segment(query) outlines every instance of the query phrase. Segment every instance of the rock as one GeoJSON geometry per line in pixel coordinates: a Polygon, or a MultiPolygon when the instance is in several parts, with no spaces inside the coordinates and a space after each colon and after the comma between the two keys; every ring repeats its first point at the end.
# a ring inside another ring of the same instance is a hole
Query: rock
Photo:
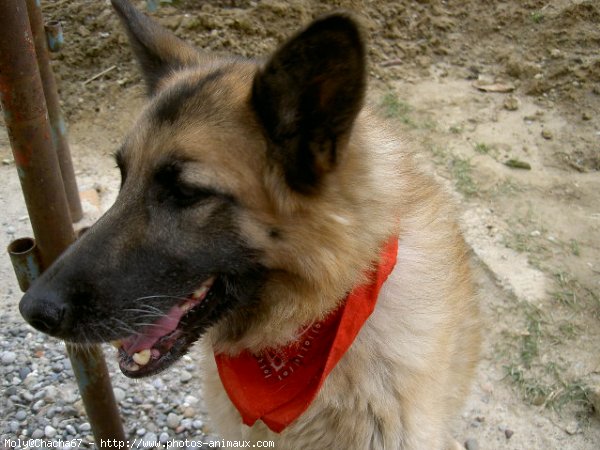
{"type": "Polygon", "coordinates": [[[188,430],[192,428],[192,420],[188,418],[181,420],[181,427],[182,427],[186,430],[188,430]]]}
{"type": "Polygon", "coordinates": [[[186,403],[189,405],[194,405],[198,402],[198,398],[195,397],[191,395],[187,395],[184,399],[184,403],[186,403]]]}
{"type": "Polygon", "coordinates": [[[48,386],[45,391],[44,394],[44,400],[49,403],[51,403],[55,401],[57,397],[57,391],[56,387],[52,386],[48,386]]]}
{"type": "Polygon", "coordinates": [[[4,351],[1,356],[0,359],[1,363],[4,365],[12,364],[16,359],[16,353],[11,351],[4,351]]]}
{"type": "Polygon", "coordinates": [[[80,25],[77,30],[79,34],[83,37],[86,37],[90,35],[90,31],[83,25],[80,25]]]}
{"type": "Polygon", "coordinates": [[[176,414],[172,413],[169,413],[166,420],[167,426],[172,429],[176,429],[179,425],[181,420],[181,417],[176,414]]]}
{"type": "Polygon", "coordinates": [[[26,378],[29,373],[31,373],[31,369],[28,367],[21,367],[19,370],[19,377],[23,380],[26,378]]]}
{"type": "Polygon", "coordinates": [[[148,432],[142,437],[143,442],[149,443],[153,443],[157,442],[158,439],[156,434],[152,432],[148,432]]]}
{"type": "Polygon", "coordinates": [[[114,387],[113,390],[113,394],[114,392],[115,399],[118,403],[122,402],[125,398],[125,391],[122,389],[118,387],[114,387]]]}
{"type": "Polygon", "coordinates": [[[190,381],[192,378],[192,374],[185,370],[183,370],[180,375],[180,380],[185,383],[186,382],[190,381]]]}
{"type": "Polygon", "coordinates": [[[466,450],[479,450],[479,445],[477,440],[472,438],[470,438],[465,441],[464,446],[466,450]]]}
{"type": "Polygon", "coordinates": [[[70,434],[72,435],[76,435],[77,433],[77,432],[74,426],[70,424],[67,424],[65,427],[66,431],[70,434]]]}
{"type": "Polygon", "coordinates": [[[546,129],[543,129],[541,133],[541,135],[544,139],[549,140],[551,140],[553,137],[553,135],[551,131],[546,129]]]}
{"type": "Polygon", "coordinates": [[[582,120],[587,121],[591,120],[592,119],[592,115],[588,112],[583,112],[582,115],[582,120]]]}
{"type": "Polygon", "coordinates": [[[509,111],[514,111],[518,110],[520,106],[520,102],[519,99],[512,95],[510,95],[504,100],[503,105],[504,109],[508,110],[509,111]]]}
{"type": "Polygon", "coordinates": [[[196,413],[193,407],[187,407],[184,409],[183,416],[186,418],[192,418],[194,417],[196,413]]]}
{"type": "Polygon", "coordinates": [[[136,434],[139,436],[142,436],[146,434],[146,429],[142,427],[143,428],[140,428],[136,430],[136,434]]]}
{"type": "Polygon", "coordinates": [[[163,444],[165,444],[169,439],[169,434],[165,432],[162,432],[159,437],[159,441],[163,444]]]}
{"type": "Polygon", "coordinates": [[[22,421],[26,419],[27,418],[27,414],[24,410],[20,410],[16,413],[15,417],[17,420],[22,421]]]}
{"type": "Polygon", "coordinates": [[[53,427],[49,425],[47,425],[44,429],[44,434],[47,438],[51,439],[55,437],[57,434],[57,430],[53,427]]]}
{"type": "Polygon", "coordinates": [[[84,422],[78,426],[79,431],[82,432],[86,432],[91,430],[91,426],[88,422],[84,422]]]}
{"type": "Polygon", "coordinates": [[[10,431],[14,434],[16,435],[18,433],[20,426],[19,428],[19,423],[16,421],[10,421],[9,426],[10,431]]]}
{"type": "Polygon", "coordinates": [[[32,410],[35,412],[37,412],[41,410],[45,403],[46,402],[42,399],[40,399],[32,405],[32,410]]]}
{"type": "Polygon", "coordinates": [[[513,430],[507,428],[507,429],[504,430],[504,433],[507,440],[509,439],[513,436],[514,432],[513,430]]]}
{"type": "Polygon", "coordinates": [[[578,422],[574,420],[569,423],[565,428],[566,433],[570,435],[574,435],[580,433],[581,431],[578,422]]]}

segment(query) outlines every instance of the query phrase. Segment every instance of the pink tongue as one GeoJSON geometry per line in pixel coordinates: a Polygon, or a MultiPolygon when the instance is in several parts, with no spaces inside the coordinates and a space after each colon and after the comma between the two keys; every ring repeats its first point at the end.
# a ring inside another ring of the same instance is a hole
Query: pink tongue
{"type": "Polygon", "coordinates": [[[152,324],[145,326],[140,333],[123,340],[122,345],[123,349],[130,355],[145,349],[151,349],[159,339],[175,330],[181,318],[186,313],[177,305],[171,308],[167,314],[152,324]]]}

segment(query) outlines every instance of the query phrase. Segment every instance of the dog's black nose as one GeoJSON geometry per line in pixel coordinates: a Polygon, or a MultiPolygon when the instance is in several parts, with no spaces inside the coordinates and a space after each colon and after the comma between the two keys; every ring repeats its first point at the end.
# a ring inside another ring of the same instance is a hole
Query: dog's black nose
{"type": "Polygon", "coordinates": [[[27,292],[20,301],[19,307],[20,313],[30,325],[42,332],[52,335],[56,335],[60,334],[61,326],[65,318],[67,307],[60,299],[50,293],[46,293],[40,296],[27,292]]]}

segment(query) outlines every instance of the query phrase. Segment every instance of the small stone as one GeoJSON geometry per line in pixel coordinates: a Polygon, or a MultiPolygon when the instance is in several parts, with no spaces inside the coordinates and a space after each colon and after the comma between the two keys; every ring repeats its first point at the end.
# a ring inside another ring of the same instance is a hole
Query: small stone
{"type": "Polygon", "coordinates": [[[581,431],[577,422],[578,421],[572,421],[566,426],[565,430],[567,434],[572,435],[578,434],[581,431]]]}
{"type": "Polygon", "coordinates": [[[198,402],[198,398],[195,397],[191,395],[187,395],[184,399],[184,403],[186,403],[189,405],[194,405],[198,402]]]}
{"type": "Polygon", "coordinates": [[[179,425],[181,420],[181,417],[173,413],[169,413],[166,420],[167,426],[172,429],[176,429],[179,425]]]}
{"type": "Polygon", "coordinates": [[[156,434],[152,432],[148,432],[142,437],[143,442],[148,443],[155,443],[158,439],[156,434]]]}
{"type": "Polygon", "coordinates": [[[183,370],[180,375],[180,380],[185,383],[186,382],[190,381],[192,378],[192,374],[185,370],[183,370]]]}
{"type": "Polygon", "coordinates": [[[16,356],[17,356],[15,352],[8,351],[4,351],[6,352],[3,352],[0,358],[1,363],[5,365],[11,364],[16,360],[16,356]]]}
{"type": "Polygon", "coordinates": [[[553,137],[552,131],[545,129],[543,131],[542,129],[541,135],[544,139],[549,140],[551,140],[553,137]]]}
{"type": "Polygon", "coordinates": [[[44,394],[44,400],[49,403],[50,403],[54,402],[57,396],[57,389],[53,386],[48,386],[45,391],[44,394]]]}
{"type": "Polygon", "coordinates": [[[29,373],[31,373],[31,369],[28,367],[21,367],[19,370],[19,377],[23,380],[26,378],[29,373]]]}
{"type": "Polygon", "coordinates": [[[165,444],[169,439],[169,434],[165,432],[162,432],[159,437],[159,439],[160,443],[165,444]]]}
{"type": "Polygon", "coordinates": [[[91,426],[88,422],[84,422],[78,426],[79,431],[82,432],[86,432],[91,430],[91,426]]]}
{"type": "Polygon", "coordinates": [[[17,434],[18,432],[20,427],[18,422],[16,421],[10,421],[9,426],[10,431],[14,434],[17,434]]]}
{"type": "Polygon", "coordinates": [[[49,425],[47,425],[44,430],[44,434],[46,437],[51,439],[55,437],[57,433],[57,430],[53,427],[49,425]]]}
{"type": "Polygon", "coordinates": [[[140,428],[136,430],[136,434],[140,436],[142,436],[146,434],[146,429],[144,428],[140,428]]]}
{"type": "Polygon", "coordinates": [[[508,110],[509,111],[514,111],[518,110],[520,106],[520,102],[519,99],[512,95],[509,95],[505,100],[503,104],[504,109],[508,110]]]}
{"type": "Polygon", "coordinates": [[[22,421],[26,419],[27,418],[27,414],[24,410],[20,410],[15,414],[15,418],[20,421],[22,421]]]}
{"type": "Polygon", "coordinates": [[[90,31],[83,25],[80,25],[77,30],[79,34],[83,37],[86,37],[90,35],[90,31]]]}
{"type": "Polygon", "coordinates": [[[479,445],[477,440],[472,438],[465,440],[464,446],[466,450],[477,450],[479,449],[479,445]]]}
{"type": "Polygon", "coordinates": [[[21,393],[21,398],[26,401],[29,402],[33,401],[34,398],[32,394],[28,391],[24,391],[22,392],[21,393]]]}
{"type": "Polygon", "coordinates": [[[507,440],[509,439],[513,436],[514,432],[513,430],[507,428],[507,429],[504,430],[504,433],[507,440]]]}
{"type": "Polygon", "coordinates": [[[194,409],[190,407],[186,407],[184,410],[183,415],[185,418],[192,418],[194,417],[196,413],[194,409]]]}
{"type": "Polygon", "coordinates": [[[5,393],[6,395],[11,396],[16,395],[18,391],[16,387],[14,386],[8,386],[10,387],[6,388],[5,393]]]}
{"type": "Polygon", "coordinates": [[[582,115],[582,120],[587,121],[591,120],[592,119],[592,115],[588,112],[583,112],[582,115]]]}
{"type": "Polygon", "coordinates": [[[192,423],[193,428],[196,429],[201,429],[203,426],[204,425],[202,421],[200,420],[194,420],[192,423]]]}
{"type": "Polygon", "coordinates": [[[43,406],[44,406],[45,402],[43,399],[40,399],[32,405],[32,409],[35,413],[36,412],[40,411],[43,406]]]}
{"type": "Polygon", "coordinates": [[[113,394],[114,392],[115,399],[118,403],[122,402],[125,398],[125,391],[122,389],[118,387],[114,387],[113,390],[113,394]]]}
{"type": "Polygon", "coordinates": [[[44,431],[40,429],[35,429],[37,430],[34,430],[31,436],[34,439],[39,439],[43,437],[44,437],[44,431]]]}
{"type": "Polygon", "coordinates": [[[6,165],[5,166],[9,165],[14,161],[10,159],[3,159],[2,161],[2,165],[6,165]]]}
{"type": "Polygon", "coordinates": [[[67,424],[65,428],[67,432],[71,435],[76,435],[77,433],[77,432],[74,426],[70,424],[67,424]]]}

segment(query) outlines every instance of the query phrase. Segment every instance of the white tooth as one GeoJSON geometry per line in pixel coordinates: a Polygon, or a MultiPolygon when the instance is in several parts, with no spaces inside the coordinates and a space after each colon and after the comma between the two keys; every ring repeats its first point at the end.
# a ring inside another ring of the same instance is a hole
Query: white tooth
{"type": "Polygon", "coordinates": [[[208,291],[209,287],[204,285],[203,285],[193,293],[193,298],[199,298],[205,294],[208,291]]]}
{"type": "Polygon", "coordinates": [[[188,301],[179,306],[180,309],[184,312],[186,312],[193,308],[194,304],[193,302],[189,301],[188,301]]]}
{"type": "Polygon", "coordinates": [[[132,359],[138,364],[142,366],[147,364],[149,361],[151,357],[151,350],[149,349],[145,349],[141,351],[133,354],[132,359]]]}
{"type": "Polygon", "coordinates": [[[129,371],[130,371],[134,372],[139,370],[140,368],[138,364],[132,363],[133,364],[129,364],[126,366],[124,367],[129,371]]]}
{"type": "Polygon", "coordinates": [[[119,349],[122,345],[122,341],[120,340],[113,340],[115,341],[111,341],[110,344],[117,349],[119,349]]]}
{"type": "Polygon", "coordinates": [[[204,287],[210,288],[212,285],[215,279],[215,277],[211,277],[205,281],[202,285],[204,287]]]}

